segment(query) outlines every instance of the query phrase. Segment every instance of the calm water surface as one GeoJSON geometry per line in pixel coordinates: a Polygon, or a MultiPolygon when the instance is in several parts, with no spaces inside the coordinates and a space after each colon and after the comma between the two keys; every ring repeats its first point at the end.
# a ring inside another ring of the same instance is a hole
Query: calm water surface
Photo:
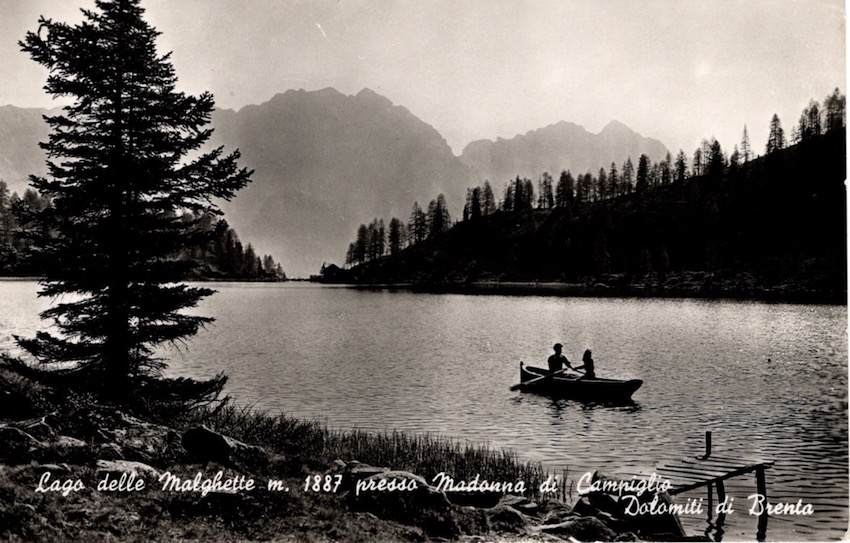
{"type": "MultiPolygon", "coordinates": [[[[493,296],[435,295],[284,284],[216,284],[217,294],[203,302],[198,311],[219,320],[182,350],[170,349],[171,373],[205,378],[223,370],[230,376],[229,392],[240,401],[341,427],[380,431],[393,429],[440,434],[516,450],[524,458],[543,462],[555,472],[567,467],[574,478],[589,470],[651,473],[658,462],[702,453],[705,430],[713,431],[713,452],[718,455],[759,457],[777,461],[766,473],[770,500],[811,503],[816,513],[808,517],[782,516],[769,520],[769,540],[818,540],[843,538],[848,524],[847,307],[714,301],[493,296]],[[543,366],[554,342],[561,341],[569,360],[578,362],[584,349],[592,347],[598,376],[644,379],[633,406],[617,408],[558,401],[508,390],[518,379],[518,360],[543,366]]],[[[13,347],[12,334],[28,334],[41,325],[35,315],[48,302],[34,299],[37,286],[30,282],[0,282],[0,349],[13,347]]],[[[736,512],[727,517],[725,541],[755,540],[756,518],[747,515],[748,495],[755,493],[754,477],[746,476],[727,482],[727,492],[735,498],[736,512]]],[[[685,525],[696,534],[706,527],[701,518],[688,518],[685,525]]],[[[678,498],[703,497],[704,490],[678,498]]]]}

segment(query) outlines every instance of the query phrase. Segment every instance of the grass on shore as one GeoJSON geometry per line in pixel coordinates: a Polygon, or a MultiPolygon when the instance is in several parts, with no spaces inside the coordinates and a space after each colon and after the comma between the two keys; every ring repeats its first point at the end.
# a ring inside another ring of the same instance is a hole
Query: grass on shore
{"type": "MultiPolygon", "coordinates": [[[[261,446],[270,452],[285,456],[295,472],[299,469],[314,472],[330,468],[337,459],[348,462],[354,460],[370,465],[412,472],[430,481],[441,471],[458,481],[470,481],[477,475],[479,479],[494,482],[523,482],[532,493],[549,476],[540,463],[524,461],[513,451],[492,448],[487,443],[470,443],[444,436],[429,434],[410,434],[397,431],[374,433],[361,430],[329,429],[325,424],[224,402],[220,404],[191,408],[178,413],[170,405],[166,410],[146,409],[146,419],[181,430],[204,424],[214,430],[248,444],[261,446]]],[[[99,407],[92,396],[50,386],[0,367],[0,420],[14,421],[33,418],[52,413],[62,432],[85,440],[91,432],[89,413],[99,407]]]]}
{"type": "Polygon", "coordinates": [[[195,410],[180,425],[205,424],[211,428],[244,442],[261,446],[276,452],[297,452],[298,457],[308,460],[312,467],[330,466],[337,458],[345,461],[356,460],[367,464],[412,472],[430,480],[442,471],[457,480],[469,481],[478,475],[481,480],[504,482],[524,481],[527,488],[534,491],[548,476],[540,463],[523,461],[511,450],[492,449],[488,444],[465,443],[443,436],[427,434],[408,434],[397,431],[374,433],[358,430],[343,430],[329,429],[323,424],[227,404],[217,409],[206,408],[195,410]]]}

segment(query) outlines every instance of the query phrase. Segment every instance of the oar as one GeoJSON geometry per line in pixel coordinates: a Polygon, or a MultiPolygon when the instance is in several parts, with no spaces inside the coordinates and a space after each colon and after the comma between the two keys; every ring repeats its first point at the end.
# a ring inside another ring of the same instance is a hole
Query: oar
{"type": "Polygon", "coordinates": [[[525,386],[533,384],[554,376],[565,372],[567,368],[563,368],[563,369],[523,382],[514,385],[510,387],[510,390],[513,391],[517,390],[525,386]]]}

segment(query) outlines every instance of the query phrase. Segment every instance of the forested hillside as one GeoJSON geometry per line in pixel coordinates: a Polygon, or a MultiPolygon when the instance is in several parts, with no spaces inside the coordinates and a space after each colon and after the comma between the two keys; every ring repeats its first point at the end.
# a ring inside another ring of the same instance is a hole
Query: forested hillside
{"type": "Polygon", "coordinates": [[[536,197],[530,180],[518,180],[507,187],[499,208],[487,213],[474,195],[468,202],[464,219],[446,231],[430,233],[419,242],[380,258],[367,258],[348,269],[329,268],[324,275],[330,280],[369,283],[415,283],[425,285],[467,284],[478,281],[548,281],[575,284],[590,292],[639,292],[846,300],[846,252],[845,133],[842,117],[809,127],[805,114],[791,136],[797,143],[787,148],[778,118],[772,125],[766,156],[744,161],[737,147],[728,159],[715,141],[709,145],[707,158],[697,149],[692,175],[674,175],[668,182],[647,183],[646,163],[638,166],[636,189],[604,198],[577,197],[575,186],[554,191],[543,182],[536,197]]]}
{"type": "MultiPolygon", "coordinates": [[[[185,212],[178,220],[193,223],[193,228],[202,232],[206,241],[187,248],[174,255],[175,259],[182,260],[193,265],[192,279],[255,280],[285,280],[286,276],[281,266],[269,255],[261,256],[257,254],[251,244],[243,245],[233,229],[223,220],[217,220],[212,217],[185,212]]],[[[27,219],[34,212],[40,211],[51,205],[50,200],[40,195],[34,189],[27,189],[22,196],[10,192],[5,182],[0,179],[0,276],[41,276],[51,263],[41,260],[41,252],[35,249],[33,240],[40,232],[34,231],[35,225],[27,219]]]]}

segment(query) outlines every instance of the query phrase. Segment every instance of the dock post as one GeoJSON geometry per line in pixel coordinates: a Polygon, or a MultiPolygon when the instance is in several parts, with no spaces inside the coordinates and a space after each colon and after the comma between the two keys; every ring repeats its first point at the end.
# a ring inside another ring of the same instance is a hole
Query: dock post
{"type": "Polygon", "coordinates": [[[723,502],[726,498],[724,482],[721,480],[717,480],[716,483],[718,499],[719,502],[723,502]]]}
{"type": "Polygon", "coordinates": [[[765,504],[765,506],[759,517],[758,525],[757,540],[761,542],[766,540],[766,532],[768,519],[768,515],[766,505],[767,501],[766,488],[765,468],[763,465],[759,465],[756,472],[757,493],[762,496],[765,504]]]}
{"type": "MultiPolygon", "coordinates": [[[[722,512],[718,514],[716,523],[717,533],[717,537],[716,541],[720,541],[724,532],[722,527],[724,523],[726,518],[726,512],[722,512]]],[[[716,484],[717,494],[719,503],[724,503],[726,499],[725,486],[723,480],[717,480],[715,484],[716,484]]]]}
{"type": "Polygon", "coordinates": [[[705,434],[705,454],[703,458],[706,459],[710,456],[711,452],[711,437],[712,432],[710,431],[706,431],[705,434]]]}
{"type": "Polygon", "coordinates": [[[711,482],[707,486],[708,518],[709,523],[712,518],[714,509],[713,504],[713,486],[711,482]]]}

